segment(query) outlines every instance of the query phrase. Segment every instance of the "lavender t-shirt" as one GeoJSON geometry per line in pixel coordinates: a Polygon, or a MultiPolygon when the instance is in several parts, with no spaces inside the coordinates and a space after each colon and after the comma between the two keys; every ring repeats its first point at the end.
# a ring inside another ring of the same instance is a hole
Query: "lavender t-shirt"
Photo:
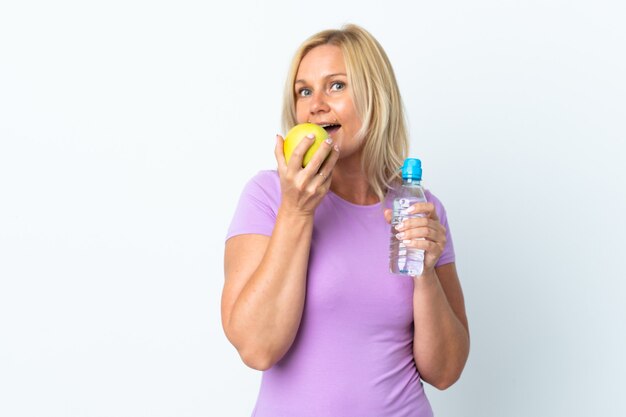
{"type": "MultiPolygon", "coordinates": [[[[263,372],[260,391],[252,417],[432,417],[431,405],[425,395],[413,355],[413,278],[391,274],[388,267],[390,227],[383,217],[384,203],[362,206],[350,203],[329,191],[316,210],[307,277],[307,289],[304,311],[296,339],[285,356],[269,370],[263,372]]],[[[261,171],[245,186],[226,238],[242,234],[271,235],[281,198],[279,178],[276,171],[261,171]]],[[[434,203],[441,222],[447,229],[447,245],[437,265],[454,262],[454,250],[444,207],[430,192],[426,191],[427,200],[434,203]]]]}

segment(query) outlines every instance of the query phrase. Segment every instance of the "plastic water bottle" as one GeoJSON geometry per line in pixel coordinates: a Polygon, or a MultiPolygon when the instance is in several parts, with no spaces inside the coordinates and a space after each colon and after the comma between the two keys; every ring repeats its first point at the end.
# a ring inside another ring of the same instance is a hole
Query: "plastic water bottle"
{"type": "Polygon", "coordinates": [[[420,159],[408,158],[404,161],[402,169],[402,178],[403,182],[398,193],[393,200],[393,215],[391,223],[390,256],[390,269],[391,273],[414,276],[422,275],[423,269],[424,251],[419,249],[407,247],[403,242],[396,237],[397,231],[394,227],[406,219],[425,216],[423,214],[415,213],[408,214],[407,209],[411,206],[419,202],[426,202],[424,191],[421,185],[422,174],[421,163],[420,159]]]}

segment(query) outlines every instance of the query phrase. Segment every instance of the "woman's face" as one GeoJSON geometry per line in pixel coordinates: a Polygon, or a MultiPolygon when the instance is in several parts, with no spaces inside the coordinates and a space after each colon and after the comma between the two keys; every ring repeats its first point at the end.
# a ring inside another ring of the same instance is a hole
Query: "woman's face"
{"type": "Polygon", "coordinates": [[[352,98],[342,51],[339,47],[332,45],[320,45],[309,51],[302,59],[299,66],[294,87],[296,100],[296,117],[298,123],[309,122],[324,126],[334,141],[340,146],[342,158],[350,155],[359,148],[359,144],[355,137],[361,126],[361,121],[357,114],[352,98]]]}

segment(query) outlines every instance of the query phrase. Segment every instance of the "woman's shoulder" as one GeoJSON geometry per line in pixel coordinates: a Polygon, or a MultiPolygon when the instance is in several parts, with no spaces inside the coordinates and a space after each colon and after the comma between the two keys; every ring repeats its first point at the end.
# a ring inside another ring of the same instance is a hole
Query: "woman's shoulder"
{"type": "Polygon", "coordinates": [[[247,181],[247,188],[252,187],[264,189],[268,191],[273,190],[280,189],[280,181],[278,173],[276,170],[260,170],[247,181]]]}
{"type": "Polygon", "coordinates": [[[280,198],[280,179],[277,170],[260,170],[248,180],[243,190],[243,194],[262,200],[267,200],[275,202],[280,198]]]}
{"type": "Polygon", "coordinates": [[[272,170],[269,169],[265,170],[261,170],[256,173],[252,178],[251,176],[251,181],[262,183],[274,183],[279,181],[279,176],[277,170],[272,170]]]}
{"type": "Polygon", "coordinates": [[[431,202],[436,205],[440,205],[442,204],[440,199],[429,189],[425,189],[424,192],[427,201],[431,202]]]}
{"type": "Polygon", "coordinates": [[[445,208],[443,204],[439,198],[429,189],[425,189],[424,191],[425,195],[427,201],[433,203],[435,207],[435,209],[437,213],[440,218],[445,212],[445,208]]]}
{"type": "Polygon", "coordinates": [[[227,233],[226,239],[239,234],[247,234],[251,233],[256,234],[271,235],[272,229],[276,218],[281,197],[279,180],[277,171],[265,170],[257,173],[248,180],[240,196],[237,206],[227,233]]]}

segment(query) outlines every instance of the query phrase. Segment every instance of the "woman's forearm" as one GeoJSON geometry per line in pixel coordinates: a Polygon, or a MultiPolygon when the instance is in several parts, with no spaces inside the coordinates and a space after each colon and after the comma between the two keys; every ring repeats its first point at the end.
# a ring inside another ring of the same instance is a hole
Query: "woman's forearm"
{"type": "Polygon", "coordinates": [[[414,345],[413,350],[416,364],[422,378],[430,384],[440,389],[445,389],[452,385],[459,378],[467,360],[469,349],[469,335],[467,329],[452,309],[436,273],[432,271],[423,276],[414,279],[415,284],[413,300],[414,308],[414,345]]]}
{"type": "Polygon", "coordinates": [[[285,354],[293,342],[299,327],[304,304],[306,288],[306,277],[313,226],[313,216],[279,210],[275,226],[264,255],[258,267],[244,286],[232,307],[229,320],[226,326],[228,336],[239,352],[244,362],[255,369],[264,370],[269,368],[285,354]]]}

